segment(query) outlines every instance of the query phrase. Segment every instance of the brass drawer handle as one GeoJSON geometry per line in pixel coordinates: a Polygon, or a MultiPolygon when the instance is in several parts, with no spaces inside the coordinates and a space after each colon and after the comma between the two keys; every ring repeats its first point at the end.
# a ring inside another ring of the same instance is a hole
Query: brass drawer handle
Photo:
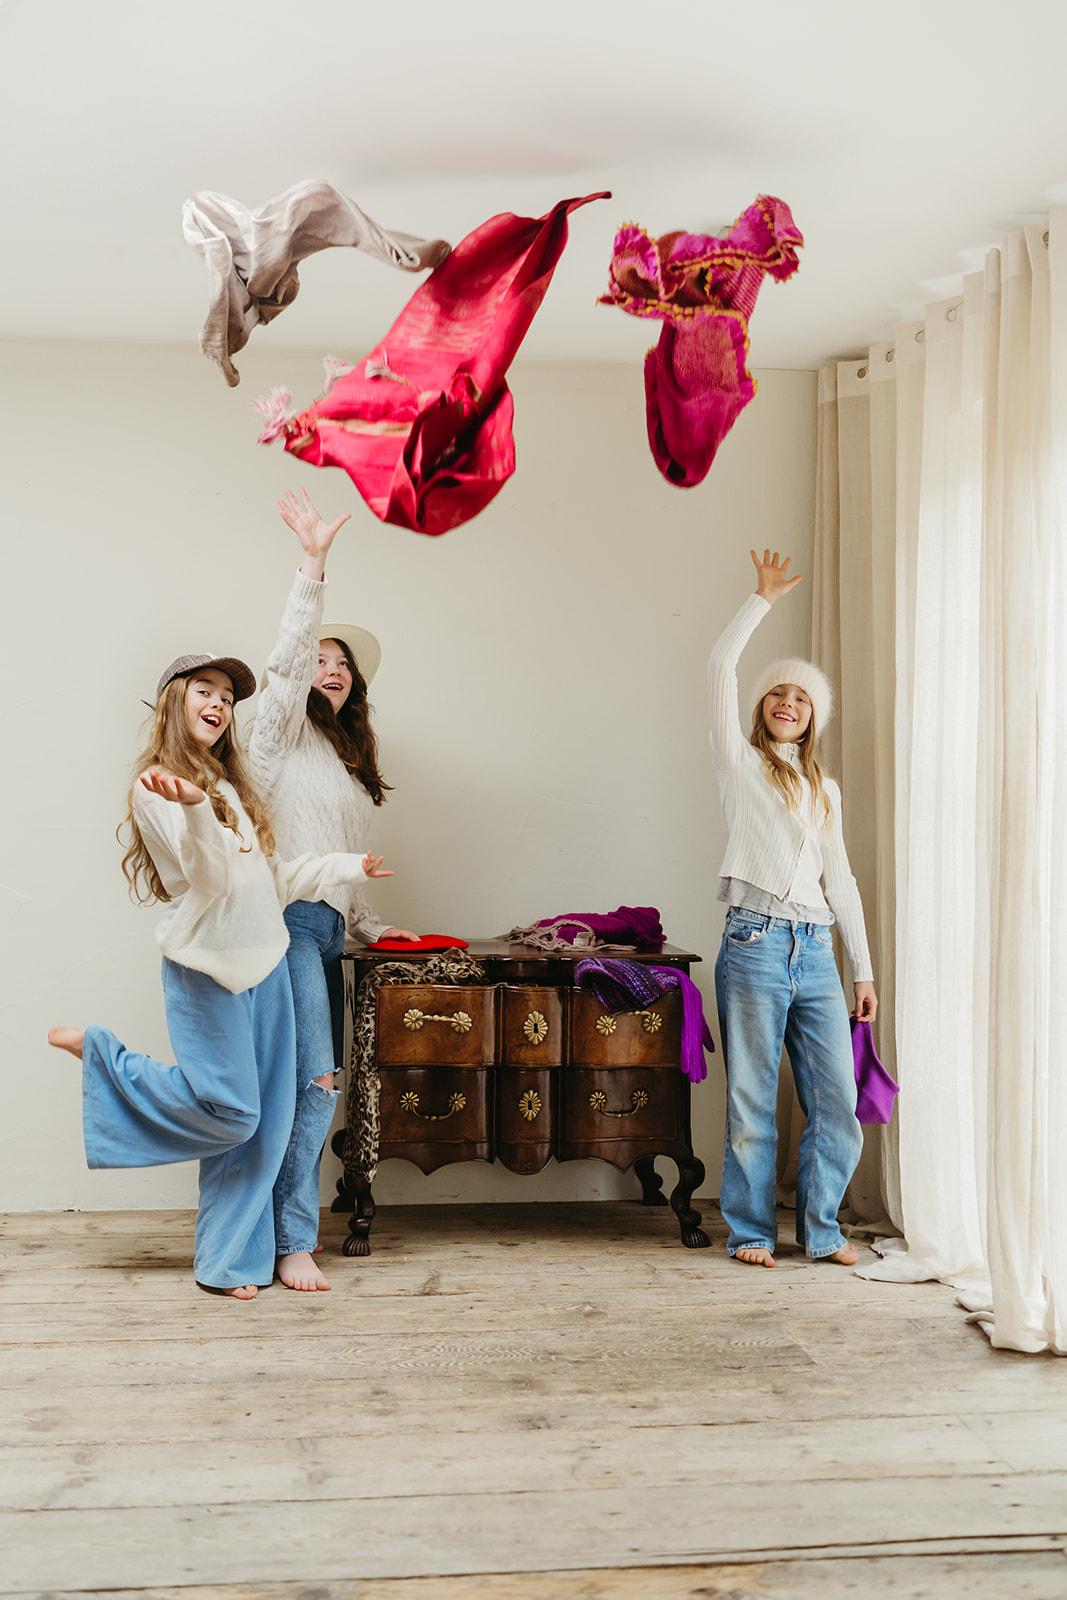
{"type": "Polygon", "coordinates": [[[412,1115],[431,1122],[445,1120],[464,1109],[466,1105],[466,1097],[462,1092],[454,1091],[448,1097],[448,1111],[440,1114],[421,1112],[418,1109],[420,1097],[416,1091],[406,1091],[399,1098],[400,1108],[412,1115]]]}
{"type": "Polygon", "coordinates": [[[473,1026],[472,1018],[465,1011],[459,1010],[450,1016],[424,1013],[418,1008],[410,1008],[403,1016],[403,1026],[410,1031],[420,1031],[426,1022],[435,1022],[448,1024],[458,1034],[465,1034],[470,1032],[473,1026]]]}
{"type": "Polygon", "coordinates": [[[518,1109],[522,1117],[529,1122],[535,1121],[542,1109],[542,1101],[540,1096],[534,1089],[529,1089],[522,1094],[518,1102],[518,1109]]]}
{"type": "Polygon", "coordinates": [[[534,1010],[530,1012],[524,1022],[522,1031],[530,1044],[534,1046],[539,1046],[543,1044],[548,1036],[549,1028],[547,1020],[542,1012],[534,1010]]]}
{"type": "MultiPolygon", "coordinates": [[[[649,1010],[643,1010],[632,1014],[640,1017],[642,1029],[649,1034],[655,1034],[662,1028],[663,1020],[661,1013],[649,1010]]],[[[598,1033],[605,1037],[613,1035],[617,1029],[617,1017],[610,1014],[602,1014],[597,1020],[595,1025],[598,1033]]]]}
{"type": "Polygon", "coordinates": [[[595,1091],[589,1095],[589,1104],[592,1109],[604,1115],[616,1118],[626,1117],[646,1107],[649,1103],[649,1092],[640,1088],[635,1088],[631,1093],[631,1107],[621,1110],[612,1110],[608,1108],[606,1095],[601,1091],[595,1091]]]}

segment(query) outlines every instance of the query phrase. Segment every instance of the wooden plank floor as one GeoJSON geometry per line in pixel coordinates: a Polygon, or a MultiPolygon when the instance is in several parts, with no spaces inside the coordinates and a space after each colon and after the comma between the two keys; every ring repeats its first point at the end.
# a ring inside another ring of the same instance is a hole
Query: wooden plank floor
{"type": "Polygon", "coordinates": [[[0,1594],[196,1600],[464,1600],[475,1594],[510,1600],[835,1600],[839,1596],[1060,1600],[1067,1598],[1067,1362],[993,1351],[940,1285],[878,1285],[786,1252],[776,1273],[743,1268],[726,1259],[713,1215],[714,1249],[684,1252],[669,1212],[625,1204],[395,1209],[380,1212],[371,1259],[339,1257],[340,1218],[323,1219],[333,1293],[306,1298],[275,1287],[250,1306],[202,1295],[190,1281],[191,1216],[148,1212],[4,1217],[0,1296],[0,1594]]]}

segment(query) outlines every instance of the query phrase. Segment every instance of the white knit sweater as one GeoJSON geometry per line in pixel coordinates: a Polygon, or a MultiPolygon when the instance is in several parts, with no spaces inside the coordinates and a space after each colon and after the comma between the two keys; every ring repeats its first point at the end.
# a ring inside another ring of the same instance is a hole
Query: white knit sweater
{"type": "Polygon", "coordinates": [[[290,942],[281,907],[298,900],[316,899],[365,878],[361,855],[340,853],[317,857],[307,854],[292,860],[264,857],[251,822],[232,786],[224,781],[217,786],[236,814],[240,837],[217,820],[208,799],[191,806],[170,802],[136,784],[133,796],[133,812],[145,844],[169,896],[155,934],[164,954],[175,963],[203,972],[235,994],[261,983],[284,956],[290,942]]]}
{"type": "MultiPolygon", "coordinates": [[[[307,698],[316,670],[326,582],[308,579],[298,571],[287,599],[276,644],[271,654],[248,741],[250,775],[267,806],[281,856],[342,851],[364,855],[367,850],[373,802],[363,785],[349,773],[329,741],[306,716],[307,698]]],[[[344,917],[349,938],[358,943],[374,943],[390,924],[377,920],[361,892],[350,885],[336,884],[322,894],[304,897],[326,902],[344,917]]]]}
{"type": "MultiPolygon", "coordinates": [[[[810,787],[802,777],[803,793],[799,812],[791,811],[779,790],[767,780],[762,759],[743,731],[738,704],[737,665],[747,641],[771,608],[768,602],[754,593],[747,599],[712,649],[709,661],[710,740],[728,836],[721,876],[744,880],[782,900],[817,906],[825,885],[825,897],[840,926],[855,982],[873,980],[861,898],[849,864],[843,834],[840,790],[833,780],[825,780],[833,817],[827,827],[816,813],[810,787]]],[[[796,751],[782,749],[792,760],[796,751]]]]}

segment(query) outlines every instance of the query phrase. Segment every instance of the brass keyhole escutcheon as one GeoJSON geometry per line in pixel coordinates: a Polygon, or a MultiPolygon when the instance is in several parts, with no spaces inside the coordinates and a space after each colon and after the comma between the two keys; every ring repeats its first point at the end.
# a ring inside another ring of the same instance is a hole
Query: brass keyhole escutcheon
{"type": "Polygon", "coordinates": [[[518,1104],[520,1115],[528,1122],[535,1121],[542,1109],[542,1101],[540,1096],[534,1089],[528,1089],[520,1097],[518,1104]]]}
{"type": "Polygon", "coordinates": [[[523,1033],[531,1045],[536,1046],[542,1045],[548,1036],[549,1028],[547,1020],[542,1012],[534,1010],[530,1012],[523,1024],[523,1033]]]}

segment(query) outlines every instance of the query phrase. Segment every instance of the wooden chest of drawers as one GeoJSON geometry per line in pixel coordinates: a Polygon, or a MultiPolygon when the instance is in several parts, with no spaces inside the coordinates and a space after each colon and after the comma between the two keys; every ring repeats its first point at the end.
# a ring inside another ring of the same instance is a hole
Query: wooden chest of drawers
{"type": "MultiPolygon", "coordinates": [[[[680,1178],[670,1198],[685,1246],[695,1248],[709,1243],[690,1202],[705,1173],[692,1148],[689,1081],[680,1070],[681,1004],[675,989],[647,1010],[608,1014],[591,994],[573,988],[573,968],[582,953],[543,955],[527,947],[494,940],[473,942],[468,953],[484,968],[485,981],[456,984],[395,981],[378,989],[373,1062],[381,1082],[379,1159],[403,1158],[428,1173],[448,1163],[475,1160],[498,1161],[514,1173],[535,1174],[552,1161],[595,1157],[637,1174],[645,1205],[667,1205],[654,1160],[663,1155],[676,1162],[680,1178]]],[[[374,1206],[369,1183],[350,1173],[339,1182],[334,1210],[352,1210],[346,1254],[368,1254],[374,1206]]],[[[368,952],[345,958],[348,1023],[360,983],[375,963],[399,958],[368,952]]],[[[635,959],[687,969],[699,956],[668,946],[635,959]]],[[[345,1132],[335,1136],[333,1149],[344,1156],[345,1132]]]]}

